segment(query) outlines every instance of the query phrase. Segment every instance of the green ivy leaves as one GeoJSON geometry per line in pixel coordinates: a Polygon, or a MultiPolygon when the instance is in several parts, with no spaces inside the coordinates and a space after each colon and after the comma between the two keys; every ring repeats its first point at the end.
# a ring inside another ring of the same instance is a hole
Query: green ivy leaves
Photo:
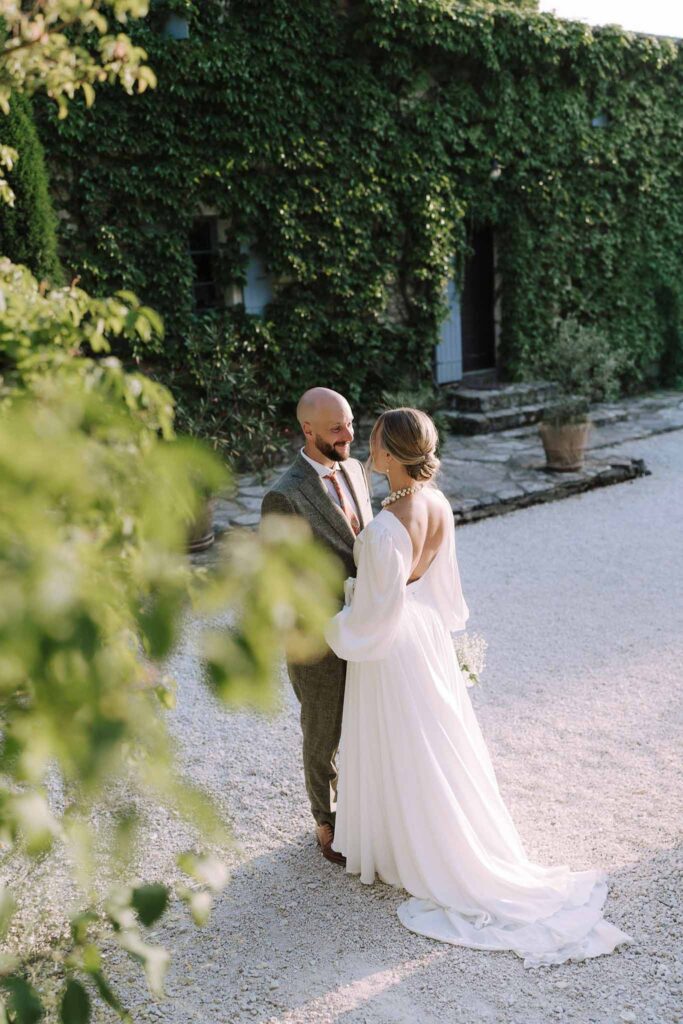
{"type": "MultiPolygon", "coordinates": [[[[683,143],[680,103],[682,66],[673,42],[641,37],[610,27],[597,29],[535,13],[532,2],[479,5],[370,0],[344,16],[333,3],[274,4],[257,9],[245,0],[231,4],[229,32],[215,33],[222,14],[219,2],[189,8],[192,38],[179,45],[143,24],[135,30],[159,78],[159,89],[127,102],[114,90],[102,91],[87,123],[58,125],[41,107],[41,123],[57,186],[77,163],[81,172],[65,191],[75,230],[70,237],[70,259],[94,287],[112,288],[127,280],[166,318],[167,332],[158,373],[172,379],[181,405],[198,425],[206,417],[201,398],[169,369],[177,356],[182,366],[192,326],[192,267],[187,245],[190,222],[202,202],[229,225],[219,269],[225,285],[244,277],[238,242],[259,242],[273,278],[276,297],[268,313],[269,334],[281,354],[280,365],[267,374],[258,358],[250,365],[270,395],[276,376],[281,404],[317,378],[361,396],[368,406],[407,360],[427,379],[443,306],[443,284],[455,262],[460,274],[467,257],[467,228],[491,222],[496,230],[501,310],[500,362],[511,373],[519,372],[542,346],[555,316],[575,315],[601,325],[634,356],[626,383],[641,379],[664,345],[654,296],[665,286],[680,292],[683,202],[674,171],[683,143]],[[119,165],[112,157],[124,137],[135,159],[119,165]],[[608,128],[590,127],[598,108],[609,116],[608,128]],[[630,301],[637,281],[646,283],[637,304],[630,301]],[[493,157],[503,171],[494,181],[489,174],[493,157]]],[[[246,320],[230,329],[249,336],[246,320]]]]}

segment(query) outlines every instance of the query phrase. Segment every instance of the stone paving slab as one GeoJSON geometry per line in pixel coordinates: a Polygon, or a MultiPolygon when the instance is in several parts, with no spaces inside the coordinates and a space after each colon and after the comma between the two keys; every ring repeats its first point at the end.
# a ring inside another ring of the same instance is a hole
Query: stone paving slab
{"type": "MultiPolygon", "coordinates": [[[[657,434],[683,429],[683,392],[659,391],[638,397],[594,406],[590,413],[593,423],[588,442],[588,455],[584,468],[577,473],[560,473],[547,470],[537,425],[490,434],[473,436],[449,435],[441,445],[442,470],[439,476],[439,485],[451,502],[456,524],[501,514],[533,504],[562,499],[586,490],[634,479],[649,473],[642,460],[632,458],[622,449],[625,444],[657,434]]],[[[247,474],[236,477],[233,493],[217,498],[213,523],[218,535],[234,527],[255,527],[260,520],[259,509],[262,496],[288,466],[282,465],[260,474],[247,474]]],[[[385,478],[373,474],[373,504],[377,510],[388,489],[385,478]]],[[[367,424],[361,424],[360,438],[354,449],[354,457],[367,458],[367,424]]]]}
{"type": "Polygon", "coordinates": [[[642,459],[622,458],[617,457],[607,460],[587,459],[581,472],[559,474],[546,469],[544,459],[531,462],[524,467],[530,473],[539,474],[536,478],[523,477],[518,484],[500,488],[495,494],[479,495],[472,499],[460,500],[449,497],[456,524],[470,522],[491,516],[503,514],[533,505],[562,499],[595,488],[631,480],[649,473],[642,459]]]}

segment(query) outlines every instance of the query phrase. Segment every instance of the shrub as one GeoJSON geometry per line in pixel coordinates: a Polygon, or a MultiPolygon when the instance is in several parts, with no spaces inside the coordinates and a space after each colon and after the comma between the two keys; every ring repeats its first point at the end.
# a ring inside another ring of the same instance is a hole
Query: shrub
{"type": "Polygon", "coordinates": [[[628,371],[631,361],[626,351],[595,326],[581,323],[574,317],[557,321],[555,332],[544,347],[527,364],[529,377],[549,380],[558,386],[560,398],[546,409],[545,419],[556,424],[562,422],[578,422],[585,420],[590,402],[612,400],[621,393],[621,377],[628,371]]]}
{"type": "Polygon", "coordinates": [[[9,113],[5,115],[0,114],[0,144],[8,146],[18,152],[18,159],[8,176],[8,183],[14,194],[13,205],[0,203],[0,253],[15,262],[26,265],[37,277],[50,279],[60,284],[62,273],[57,253],[56,219],[48,193],[48,181],[42,148],[33,122],[30,104],[26,97],[15,95],[11,101],[9,113]]]}

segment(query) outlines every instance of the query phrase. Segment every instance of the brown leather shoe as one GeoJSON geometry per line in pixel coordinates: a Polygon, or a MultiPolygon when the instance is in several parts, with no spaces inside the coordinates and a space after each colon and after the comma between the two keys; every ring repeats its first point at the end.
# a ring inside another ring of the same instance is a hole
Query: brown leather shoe
{"type": "Polygon", "coordinates": [[[316,825],[316,838],[318,843],[321,848],[322,854],[326,859],[334,863],[342,865],[346,865],[346,857],[342,854],[332,849],[332,845],[334,838],[334,832],[331,826],[327,823],[316,825]]]}

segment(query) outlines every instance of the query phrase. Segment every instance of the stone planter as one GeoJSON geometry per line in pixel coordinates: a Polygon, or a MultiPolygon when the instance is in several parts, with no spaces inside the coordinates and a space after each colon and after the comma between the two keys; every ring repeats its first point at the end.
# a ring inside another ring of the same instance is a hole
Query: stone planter
{"type": "Polygon", "coordinates": [[[203,507],[193,523],[190,526],[188,532],[188,550],[191,552],[199,552],[207,549],[215,542],[215,536],[213,526],[213,519],[214,503],[212,499],[207,499],[203,507]]]}
{"type": "Polygon", "coordinates": [[[579,470],[583,466],[590,425],[589,421],[578,423],[569,423],[558,425],[542,422],[539,426],[539,430],[546,456],[546,468],[554,471],[565,472],[579,470]]]}

